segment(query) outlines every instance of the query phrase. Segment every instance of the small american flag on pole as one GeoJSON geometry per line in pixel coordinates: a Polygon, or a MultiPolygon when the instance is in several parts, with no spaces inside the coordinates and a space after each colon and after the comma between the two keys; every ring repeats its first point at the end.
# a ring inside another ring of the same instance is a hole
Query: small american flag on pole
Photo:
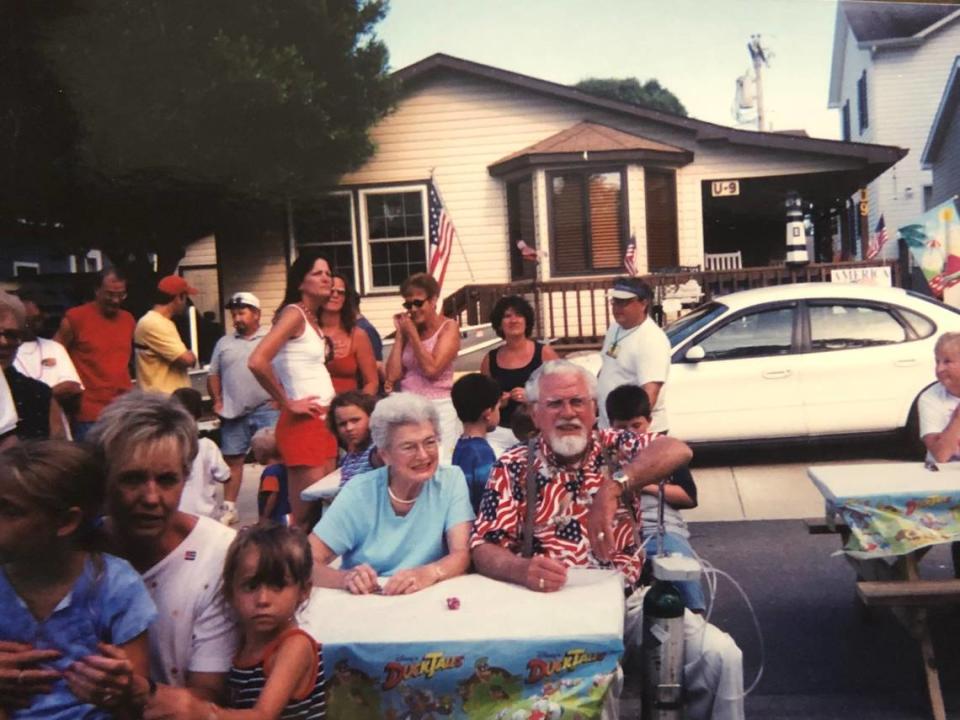
{"type": "Polygon", "coordinates": [[[438,284],[442,287],[446,270],[456,235],[456,231],[432,179],[430,180],[428,193],[429,211],[429,246],[428,273],[437,280],[438,284]]]}
{"type": "Polygon", "coordinates": [[[874,234],[871,236],[867,251],[866,259],[871,259],[878,255],[888,238],[883,215],[881,215],[878,221],[874,234]]]}
{"type": "Polygon", "coordinates": [[[624,260],[624,266],[628,275],[632,276],[636,276],[638,271],[636,260],[636,242],[634,237],[631,237],[626,249],[624,260]]]}

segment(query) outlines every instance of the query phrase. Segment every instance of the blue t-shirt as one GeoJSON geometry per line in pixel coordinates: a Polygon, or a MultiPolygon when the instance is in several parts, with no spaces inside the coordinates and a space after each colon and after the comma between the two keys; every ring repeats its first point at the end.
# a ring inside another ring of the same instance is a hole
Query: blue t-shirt
{"type": "Polygon", "coordinates": [[[407,515],[400,517],[394,511],[387,492],[388,467],[383,467],[355,476],[339,493],[314,529],[314,533],[337,555],[342,557],[342,568],[346,569],[367,563],[381,576],[390,576],[402,569],[417,567],[441,559],[447,552],[445,538],[446,532],[460,523],[472,521],[475,516],[470,506],[466,482],[459,468],[440,464],[433,478],[426,482],[420,494],[407,515]]]}
{"type": "MultiPolygon", "coordinates": [[[[124,560],[102,553],[102,567],[89,558],[73,587],[46,620],[38,621],[15,591],[4,572],[0,568],[0,639],[30,644],[37,649],[57,649],[63,656],[44,665],[63,672],[74,662],[86,656],[99,653],[97,643],[101,641],[117,645],[128,643],[147,630],[157,615],[156,608],[139,574],[124,560]]],[[[64,720],[113,718],[111,713],[89,704],[83,704],[70,692],[65,679],[54,682],[52,693],[34,695],[30,708],[15,712],[12,718],[42,718],[46,720],[64,720]]]]}
{"type": "Polygon", "coordinates": [[[492,466],[496,460],[495,453],[485,438],[475,437],[462,437],[457,441],[452,458],[452,463],[462,469],[467,482],[471,504],[475,513],[479,512],[479,504],[488,480],[492,466]]]}
{"type": "Polygon", "coordinates": [[[291,512],[289,501],[287,475],[287,467],[281,463],[276,463],[265,467],[261,475],[258,493],[258,512],[261,516],[269,493],[274,492],[278,493],[278,498],[270,517],[273,522],[286,525],[287,517],[291,512]]]}

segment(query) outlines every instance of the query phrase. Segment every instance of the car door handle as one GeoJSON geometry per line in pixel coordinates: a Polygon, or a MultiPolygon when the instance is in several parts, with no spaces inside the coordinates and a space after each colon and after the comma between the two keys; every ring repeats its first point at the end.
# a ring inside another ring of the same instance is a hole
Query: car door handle
{"type": "Polygon", "coordinates": [[[915,359],[905,359],[901,360],[894,361],[894,367],[911,367],[916,366],[918,361],[915,359]]]}
{"type": "Polygon", "coordinates": [[[789,377],[792,373],[792,371],[788,369],[783,370],[776,370],[766,371],[762,372],[762,377],[766,379],[780,379],[789,377]]]}

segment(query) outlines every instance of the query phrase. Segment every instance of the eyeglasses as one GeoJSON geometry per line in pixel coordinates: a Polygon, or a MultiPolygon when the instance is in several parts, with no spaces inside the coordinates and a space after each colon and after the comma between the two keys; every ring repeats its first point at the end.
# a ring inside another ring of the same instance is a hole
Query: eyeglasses
{"type": "Polygon", "coordinates": [[[586,407],[590,400],[590,398],[576,396],[571,398],[555,399],[549,399],[544,401],[544,405],[551,411],[557,411],[563,408],[566,403],[575,411],[581,411],[586,407]]]}
{"type": "Polygon", "coordinates": [[[337,289],[335,288],[330,291],[330,296],[344,296],[346,295],[346,291],[342,289],[337,289]]]}
{"type": "Polygon", "coordinates": [[[121,292],[101,291],[102,296],[108,299],[112,300],[121,301],[125,300],[128,296],[127,292],[121,292]]]}
{"type": "Polygon", "coordinates": [[[8,329],[6,330],[0,330],[0,338],[11,344],[19,344],[22,340],[23,334],[20,330],[12,329],[8,329]]]}
{"type": "Polygon", "coordinates": [[[436,437],[428,437],[420,443],[412,442],[403,443],[395,448],[395,451],[404,455],[415,455],[421,447],[427,454],[431,454],[437,451],[439,446],[439,442],[436,437]]]}
{"type": "Polygon", "coordinates": [[[410,310],[414,308],[421,308],[429,300],[423,299],[414,299],[416,300],[405,301],[402,305],[406,310],[410,310]]]}

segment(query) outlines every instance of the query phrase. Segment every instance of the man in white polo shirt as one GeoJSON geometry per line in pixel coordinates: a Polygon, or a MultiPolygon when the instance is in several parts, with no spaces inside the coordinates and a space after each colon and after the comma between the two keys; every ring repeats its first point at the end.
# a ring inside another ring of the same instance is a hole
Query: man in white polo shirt
{"type": "Polygon", "coordinates": [[[601,351],[602,365],[598,378],[599,427],[610,428],[605,405],[607,395],[615,388],[623,384],[635,384],[644,388],[650,400],[651,412],[650,432],[665,432],[669,429],[665,404],[665,385],[670,370],[671,350],[669,339],[649,314],[653,298],[652,288],[644,281],[635,277],[622,277],[615,280],[609,299],[614,320],[607,331],[601,351]]]}

